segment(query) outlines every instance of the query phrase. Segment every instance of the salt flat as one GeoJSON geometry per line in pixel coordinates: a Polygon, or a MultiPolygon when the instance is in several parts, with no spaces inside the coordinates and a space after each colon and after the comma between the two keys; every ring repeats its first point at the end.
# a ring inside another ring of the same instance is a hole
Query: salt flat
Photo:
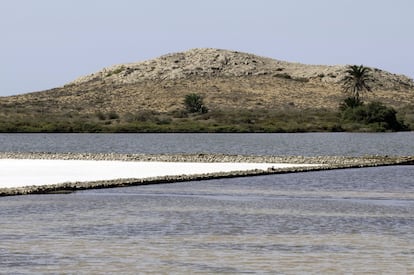
{"type": "Polygon", "coordinates": [[[168,176],[200,174],[252,170],[256,169],[263,170],[270,168],[289,168],[314,166],[310,164],[263,163],[224,163],[176,162],[155,162],[113,161],[79,160],[58,160],[36,159],[0,159],[0,188],[9,188],[29,186],[37,186],[64,183],[67,182],[79,182],[109,180],[128,178],[142,178],[168,176]]]}

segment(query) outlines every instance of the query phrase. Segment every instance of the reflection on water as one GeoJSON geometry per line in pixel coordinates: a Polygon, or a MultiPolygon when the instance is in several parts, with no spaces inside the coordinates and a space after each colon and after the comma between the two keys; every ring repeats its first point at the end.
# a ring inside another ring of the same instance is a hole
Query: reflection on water
{"type": "Polygon", "coordinates": [[[263,273],[280,274],[303,273],[414,274],[414,169],[409,166],[315,172],[158,185],[83,191],[68,195],[46,195],[0,198],[0,265],[3,273],[80,273],[134,273],[143,272],[187,274],[202,273],[263,273]]]}

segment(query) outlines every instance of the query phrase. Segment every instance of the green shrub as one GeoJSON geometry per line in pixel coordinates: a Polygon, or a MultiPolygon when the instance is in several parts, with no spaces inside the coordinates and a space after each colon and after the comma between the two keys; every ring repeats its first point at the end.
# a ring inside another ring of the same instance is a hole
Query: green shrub
{"type": "Polygon", "coordinates": [[[345,110],[349,108],[355,108],[363,105],[363,103],[359,98],[355,97],[352,96],[345,99],[344,100],[340,105],[340,110],[344,111],[345,110]]]}
{"type": "Polygon", "coordinates": [[[208,112],[208,108],[204,105],[202,96],[198,95],[199,94],[191,93],[193,94],[188,94],[185,96],[184,103],[186,110],[190,113],[198,113],[203,114],[208,112]]]}
{"type": "Polygon", "coordinates": [[[389,130],[394,131],[398,131],[407,130],[408,128],[403,122],[398,120],[396,116],[396,111],[392,107],[388,107],[384,105],[380,102],[372,102],[367,104],[360,104],[355,107],[348,107],[342,109],[342,116],[343,120],[350,122],[354,122],[364,124],[368,126],[371,130],[378,131],[385,131],[389,130]]]}

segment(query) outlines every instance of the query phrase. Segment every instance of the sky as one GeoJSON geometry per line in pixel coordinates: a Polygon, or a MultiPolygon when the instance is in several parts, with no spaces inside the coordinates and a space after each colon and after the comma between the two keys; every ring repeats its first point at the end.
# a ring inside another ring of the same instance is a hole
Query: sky
{"type": "Polygon", "coordinates": [[[340,65],[360,64],[414,77],[414,15],[414,1],[408,0],[177,0],[0,0],[0,96],[14,95],[62,86],[80,76],[92,73],[110,65],[142,61],[169,53],[183,51],[194,48],[216,48],[241,51],[282,60],[310,64],[340,65]]]}

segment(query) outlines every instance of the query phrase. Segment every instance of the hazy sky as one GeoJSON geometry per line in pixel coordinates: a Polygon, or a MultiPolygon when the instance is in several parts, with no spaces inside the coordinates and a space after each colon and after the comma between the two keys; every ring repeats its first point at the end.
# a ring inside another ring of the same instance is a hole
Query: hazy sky
{"type": "Polygon", "coordinates": [[[237,50],[288,61],[312,64],[363,64],[414,77],[414,15],[414,1],[406,0],[145,0],[0,0],[0,95],[9,95],[41,90],[60,86],[82,75],[89,74],[109,65],[147,60],[167,53],[181,51],[193,48],[207,47],[237,50]]]}

